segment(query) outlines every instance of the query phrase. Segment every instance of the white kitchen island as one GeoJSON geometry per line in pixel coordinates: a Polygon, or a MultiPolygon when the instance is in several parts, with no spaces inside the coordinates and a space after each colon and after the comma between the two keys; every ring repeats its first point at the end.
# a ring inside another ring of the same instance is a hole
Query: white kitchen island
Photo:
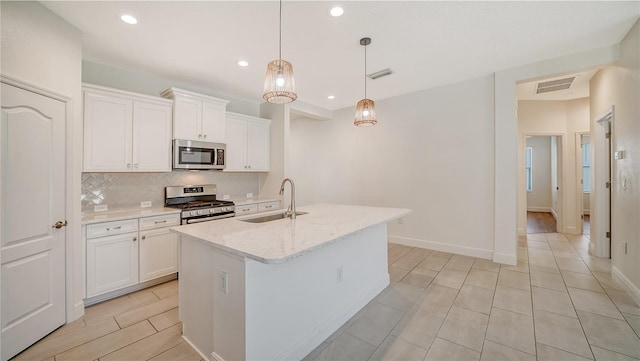
{"type": "Polygon", "coordinates": [[[251,223],[233,218],[176,227],[172,229],[180,235],[180,318],[183,323],[183,337],[205,357],[210,360],[297,360],[303,358],[363,307],[389,284],[387,261],[387,223],[408,214],[411,210],[401,209],[324,204],[302,207],[298,210],[309,214],[299,215],[295,221],[287,218],[261,223],[251,223]]]}

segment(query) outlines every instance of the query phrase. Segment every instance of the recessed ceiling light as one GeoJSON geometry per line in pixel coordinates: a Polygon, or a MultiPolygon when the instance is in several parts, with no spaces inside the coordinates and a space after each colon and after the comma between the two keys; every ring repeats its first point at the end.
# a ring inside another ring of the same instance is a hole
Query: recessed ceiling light
{"type": "Polygon", "coordinates": [[[336,99],[335,98],[335,96],[334,95],[330,95],[326,98],[330,100],[336,99]]]}
{"type": "Polygon", "coordinates": [[[242,67],[247,67],[249,65],[247,61],[243,60],[239,60],[241,61],[238,61],[238,65],[242,67]]]}
{"type": "Polygon", "coordinates": [[[131,25],[137,24],[138,21],[137,20],[134,16],[126,14],[125,14],[120,17],[122,21],[128,24],[133,24],[131,25]]]}
{"type": "Polygon", "coordinates": [[[342,15],[343,15],[344,11],[343,8],[342,8],[338,6],[334,6],[336,7],[332,7],[329,12],[331,16],[338,17],[342,15]]]}

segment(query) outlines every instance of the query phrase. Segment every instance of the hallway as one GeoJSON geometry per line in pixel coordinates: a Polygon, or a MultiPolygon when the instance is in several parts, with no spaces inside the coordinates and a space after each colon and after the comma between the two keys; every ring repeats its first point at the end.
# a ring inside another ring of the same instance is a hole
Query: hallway
{"type": "Polygon", "coordinates": [[[551,213],[547,212],[537,212],[527,211],[527,227],[526,234],[549,233],[553,233],[557,232],[557,224],[555,219],[551,213]]]}

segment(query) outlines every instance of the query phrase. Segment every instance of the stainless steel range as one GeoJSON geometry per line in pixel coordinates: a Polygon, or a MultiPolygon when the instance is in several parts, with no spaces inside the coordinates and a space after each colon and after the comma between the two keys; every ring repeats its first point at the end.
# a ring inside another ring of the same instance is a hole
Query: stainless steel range
{"type": "Polygon", "coordinates": [[[184,186],[171,186],[165,187],[165,206],[175,208],[181,209],[181,224],[188,224],[225,218],[235,217],[235,206],[233,202],[229,201],[216,200],[216,185],[214,184],[196,186],[192,185],[184,186]]]}

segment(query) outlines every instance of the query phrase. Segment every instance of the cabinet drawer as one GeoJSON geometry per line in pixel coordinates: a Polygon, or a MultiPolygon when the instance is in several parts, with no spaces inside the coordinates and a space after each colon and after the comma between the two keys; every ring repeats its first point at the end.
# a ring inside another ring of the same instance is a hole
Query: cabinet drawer
{"type": "Polygon", "coordinates": [[[236,206],[235,210],[236,216],[239,216],[248,214],[257,213],[258,211],[258,205],[256,204],[248,204],[250,205],[246,205],[236,206]]]}
{"type": "Polygon", "coordinates": [[[129,220],[124,220],[100,223],[87,225],[87,239],[106,236],[113,235],[121,234],[131,232],[138,232],[138,219],[127,219],[129,220]]]}
{"type": "Polygon", "coordinates": [[[262,203],[258,204],[258,212],[262,212],[271,211],[278,209],[280,206],[280,201],[272,201],[274,202],[270,202],[262,203]]]}
{"type": "Polygon", "coordinates": [[[140,230],[146,230],[165,227],[171,227],[176,226],[180,224],[180,214],[170,214],[168,215],[164,215],[149,217],[141,218],[139,219],[140,225],[140,230]]]}

